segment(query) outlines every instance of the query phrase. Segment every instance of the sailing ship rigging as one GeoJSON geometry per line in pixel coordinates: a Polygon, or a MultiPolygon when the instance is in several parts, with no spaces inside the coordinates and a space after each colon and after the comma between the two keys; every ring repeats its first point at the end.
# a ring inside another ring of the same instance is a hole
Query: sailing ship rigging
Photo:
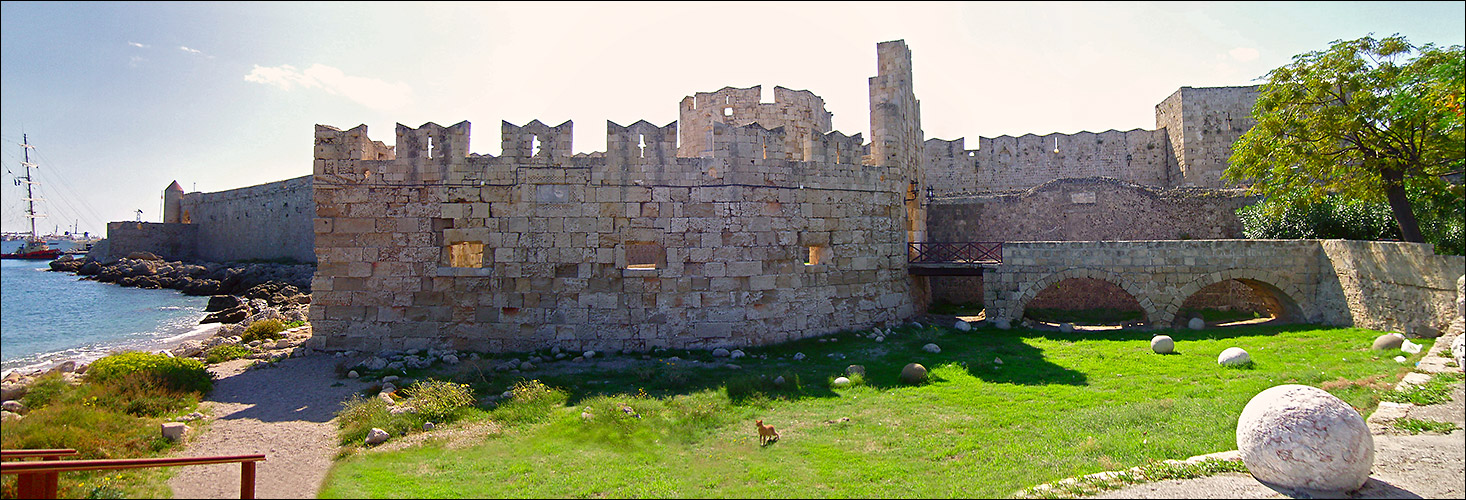
{"type": "Polygon", "coordinates": [[[24,159],[21,163],[25,170],[25,176],[16,178],[15,182],[17,186],[23,185],[26,189],[26,197],[22,199],[26,204],[25,218],[29,219],[30,233],[20,248],[13,253],[0,253],[0,258],[7,259],[19,259],[50,260],[58,258],[63,252],[59,249],[54,249],[49,247],[44,239],[39,237],[36,230],[36,219],[46,217],[45,214],[37,213],[35,205],[37,201],[45,201],[36,197],[34,191],[35,182],[30,169],[38,167],[30,159],[30,150],[35,147],[28,143],[28,139],[23,133],[21,145],[25,152],[24,159]]]}

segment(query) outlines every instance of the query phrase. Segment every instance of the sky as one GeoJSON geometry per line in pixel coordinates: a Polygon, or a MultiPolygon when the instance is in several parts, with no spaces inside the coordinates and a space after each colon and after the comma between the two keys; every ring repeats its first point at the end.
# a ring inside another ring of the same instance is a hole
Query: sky
{"type": "Polygon", "coordinates": [[[330,3],[20,2],[0,1],[0,156],[5,164],[0,226],[6,232],[29,231],[17,177],[24,176],[22,136],[28,137],[41,204],[39,230],[103,232],[108,221],[161,221],[161,191],[175,180],[188,192],[227,190],[311,174],[314,124],[346,129],[365,123],[371,138],[392,145],[397,125],[473,123],[472,153],[499,154],[499,122],[575,123],[574,152],[604,151],[606,121],[663,125],[677,121],[677,105],[685,95],[761,84],[770,101],[774,85],[810,91],[824,98],[836,130],[869,138],[868,79],[876,73],[876,43],[903,39],[913,54],[913,82],[927,138],[965,139],[975,149],[978,137],[1155,128],[1154,106],[1181,87],[1250,85],[1297,54],[1326,49],[1332,41],[1400,34],[1416,44],[1461,45],[1466,37],[1466,2],[1226,3],[879,3],[875,2],[755,3],[654,2],[650,3],[330,3]]]}

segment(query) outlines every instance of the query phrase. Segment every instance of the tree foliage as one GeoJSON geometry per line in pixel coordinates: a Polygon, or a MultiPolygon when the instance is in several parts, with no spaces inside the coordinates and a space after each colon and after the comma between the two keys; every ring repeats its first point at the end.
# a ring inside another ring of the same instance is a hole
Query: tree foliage
{"type": "Polygon", "coordinates": [[[1257,124],[1237,141],[1224,180],[1250,184],[1250,191],[1269,200],[1261,206],[1272,216],[1281,216],[1286,207],[1302,208],[1322,202],[1330,195],[1365,203],[1387,203],[1405,241],[1424,241],[1412,199],[1429,198],[1436,207],[1451,207],[1450,199],[1438,200],[1440,195],[1461,199],[1461,186],[1449,184],[1443,176],[1461,170],[1463,163],[1463,97],[1463,47],[1414,46],[1398,34],[1380,40],[1369,37],[1333,43],[1329,49],[1294,56],[1292,63],[1268,72],[1252,114],[1257,124]]]}

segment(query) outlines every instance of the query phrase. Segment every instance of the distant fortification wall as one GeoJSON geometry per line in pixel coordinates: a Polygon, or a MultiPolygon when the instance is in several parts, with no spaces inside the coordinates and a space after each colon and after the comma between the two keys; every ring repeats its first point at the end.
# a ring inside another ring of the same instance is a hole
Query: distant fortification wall
{"type": "Polygon", "coordinates": [[[1023,191],[1055,179],[1109,177],[1144,186],[1226,188],[1219,176],[1228,164],[1232,145],[1253,123],[1249,115],[1257,95],[1257,86],[1206,88],[1183,87],[1156,106],[1156,130],[1107,131],[1102,133],[1082,132],[1075,134],[1024,135],[1019,137],[978,138],[978,150],[965,150],[965,139],[950,140],[928,139],[924,148],[929,179],[937,196],[1008,193],[1023,191]]]}
{"type": "Polygon", "coordinates": [[[195,260],[198,227],[192,224],[132,222],[110,222],[107,226],[107,237],[105,241],[105,254],[98,258],[104,261],[125,257],[134,252],[149,252],[169,260],[195,260]]]}
{"type": "Polygon", "coordinates": [[[312,192],[312,179],[309,175],[271,183],[224,191],[208,193],[197,192],[183,194],[181,201],[181,220],[197,226],[196,255],[199,259],[218,262],[254,259],[293,259],[299,262],[315,262],[313,225],[314,207],[312,192]]]}

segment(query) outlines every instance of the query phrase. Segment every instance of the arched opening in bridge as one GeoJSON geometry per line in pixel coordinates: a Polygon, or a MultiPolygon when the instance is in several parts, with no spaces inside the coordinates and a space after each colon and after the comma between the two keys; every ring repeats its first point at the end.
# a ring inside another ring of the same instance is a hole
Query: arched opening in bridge
{"type": "Polygon", "coordinates": [[[1175,317],[1175,326],[1184,327],[1194,318],[1201,318],[1209,326],[1223,326],[1251,324],[1273,321],[1291,322],[1301,320],[1300,308],[1295,301],[1279,288],[1266,282],[1250,279],[1230,279],[1217,282],[1202,288],[1185,299],[1175,317]]]}
{"type": "Polygon", "coordinates": [[[1146,313],[1136,298],[1119,286],[1106,280],[1090,278],[1067,278],[1054,283],[1036,294],[1024,307],[1022,317],[1027,320],[1056,327],[1063,323],[1072,323],[1077,326],[1108,327],[1118,327],[1137,324],[1147,321],[1146,313]]]}

